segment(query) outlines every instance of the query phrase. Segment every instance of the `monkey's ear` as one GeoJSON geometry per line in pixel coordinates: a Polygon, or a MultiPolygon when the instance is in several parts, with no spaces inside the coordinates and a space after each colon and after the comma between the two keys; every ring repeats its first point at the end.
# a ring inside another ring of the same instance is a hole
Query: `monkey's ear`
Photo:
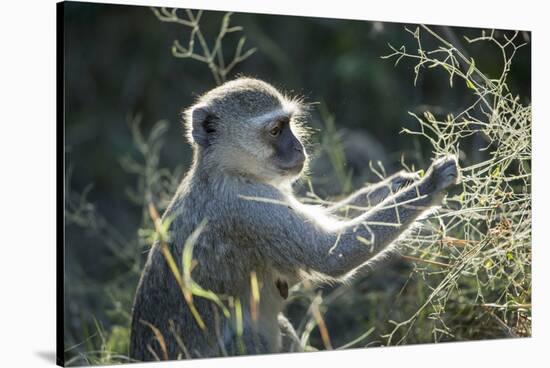
{"type": "Polygon", "coordinates": [[[216,131],[216,116],[209,111],[206,106],[198,106],[194,107],[189,115],[190,122],[190,138],[195,142],[201,146],[206,147],[212,143],[213,135],[216,131]]]}

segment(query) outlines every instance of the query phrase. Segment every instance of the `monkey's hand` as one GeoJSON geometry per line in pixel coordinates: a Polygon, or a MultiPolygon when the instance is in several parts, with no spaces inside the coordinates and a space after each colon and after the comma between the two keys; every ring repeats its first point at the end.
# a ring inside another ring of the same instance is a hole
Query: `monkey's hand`
{"type": "Polygon", "coordinates": [[[424,178],[432,191],[435,192],[443,192],[451,186],[458,183],[460,179],[460,174],[457,159],[454,155],[448,155],[440,158],[434,161],[428,170],[424,178]]]}

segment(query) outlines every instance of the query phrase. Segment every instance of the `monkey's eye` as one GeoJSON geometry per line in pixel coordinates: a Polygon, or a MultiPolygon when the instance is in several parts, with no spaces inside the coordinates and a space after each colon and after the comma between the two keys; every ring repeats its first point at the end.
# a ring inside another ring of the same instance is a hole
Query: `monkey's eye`
{"type": "Polygon", "coordinates": [[[271,129],[269,132],[270,135],[274,137],[275,137],[279,136],[282,130],[282,122],[278,122],[277,125],[272,128],[271,129]]]}
{"type": "Polygon", "coordinates": [[[272,128],[269,133],[270,133],[271,136],[276,137],[280,134],[281,130],[279,126],[272,128]]]}

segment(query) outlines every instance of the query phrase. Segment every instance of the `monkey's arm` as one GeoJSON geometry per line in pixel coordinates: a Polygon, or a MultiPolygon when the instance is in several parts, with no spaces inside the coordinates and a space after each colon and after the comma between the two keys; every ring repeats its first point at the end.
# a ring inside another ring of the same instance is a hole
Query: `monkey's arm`
{"type": "Polygon", "coordinates": [[[420,179],[419,174],[403,171],[399,171],[393,175],[375,184],[370,185],[357,191],[346,198],[326,208],[329,213],[337,214],[341,212],[353,217],[360,213],[357,212],[377,205],[389,196],[394,194],[405,187],[414,183],[420,179]]]}
{"type": "Polygon", "coordinates": [[[236,214],[248,211],[249,215],[238,218],[235,224],[243,235],[239,241],[249,243],[258,244],[260,252],[282,272],[294,273],[301,269],[313,271],[333,277],[341,277],[360,266],[382,251],[407,229],[420,216],[440,200],[445,189],[456,182],[458,177],[458,168],[454,158],[445,158],[435,162],[424,178],[413,185],[388,198],[369,211],[350,221],[339,222],[321,215],[315,216],[308,210],[304,211],[298,206],[275,203],[271,200],[244,200],[246,208],[235,212],[236,214]]]}

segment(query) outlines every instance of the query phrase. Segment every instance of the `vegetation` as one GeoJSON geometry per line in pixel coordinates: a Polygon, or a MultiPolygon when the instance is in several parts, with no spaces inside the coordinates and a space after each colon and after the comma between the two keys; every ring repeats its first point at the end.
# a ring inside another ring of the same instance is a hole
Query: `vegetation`
{"type": "MultiPolygon", "coordinates": [[[[388,263],[384,269],[360,276],[345,285],[313,285],[305,283],[293,288],[286,312],[295,326],[305,349],[335,349],[510,337],[529,337],[531,331],[531,107],[509,89],[508,79],[516,52],[523,46],[518,33],[496,37],[494,32],[482,32],[479,37],[465,39],[468,45],[489,44],[495,46],[502,57],[502,71],[495,79],[484,73],[462,45],[454,45],[429,27],[405,28],[417,45],[414,51],[389,45],[389,53],[380,62],[393,61],[398,69],[407,60],[413,62],[411,79],[416,83],[422,73],[440,69],[451,87],[462,82],[473,101],[456,113],[410,112],[417,126],[403,128],[402,133],[430,147],[429,157],[401,155],[401,165],[410,170],[428,166],[430,158],[454,152],[459,158],[463,169],[461,185],[449,194],[441,210],[400,240],[402,256],[388,263]],[[423,47],[426,38],[430,39],[430,48],[423,47]]],[[[146,135],[141,127],[142,119],[138,116],[128,120],[135,151],[121,156],[118,163],[136,184],[127,190],[126,197],[141,213],[142,225],[134,236],[120,233],[88,198],[92,186],[79,193],[71,189],[71,167],[67,176],[66,222],[106,244],[118,273],[98,284],[81,283],[82,293],[95,289],[109,298],[111,307],[92,319],[81,315],[82,337],[64,350],[68,365],[125,363],[127,358],[131,304],[144,259],[143,253],[155,240],[166,241],[165,224],[161,223],[158,215],[165,209],[186,168],[184,164],[171,169],[163,166],[161,155],[169,125],[168,121],[158,121],[146,135]]],[[[241,36],[233,46],[223,45],[226,35],[243,31],[241,27],[230,25],[231,13],[224,15],[218,34],[210,44],[200,26],[203,12],[169,10],[161,8],[151,10],[160,21],[179,24],[189,30],[189,43],[184,47],[176,40],[171,51],[175,57],[192,59],[205,64],[217,84],[222,83],[239,64],[254,53],[254,48],[243,51],[245,38],[241,36]],[[222,50],[234,47],[234,58],[227,64],[222,50]]],[[[223,300],[196,284],[191,278],[193,235],[187,243],[183,261],[172,259],[169,250],[165,255],[182,290],[182,297],[192,306],[193,297],[208,297],[219,305],[225,316],[239,324],[240,302],[223,300]]],[[[322,104],[320,113],[324,128],[317,133],[318,146],[328,157],[343,193],[354,190],[335,118],[322,104]]],[[[315,191],[315,182],[310,178],[301,192],[305,201],[326,203],[315,191]]],[[[387,175],[382,164],[371,163],[370,168],[378,177],[387,175]]]]}
{"type": "Polygon", "coordinates": [[[421,135],[432,147],[434,156],[450,153],[457,153],[463,162],[461,191],[449,197],[444,208],[418,231],[404,239],[405,253],[418,256],[415,273],[425,281],[429,294],[418,303],[418,309],[406,320],[399,322],[390,321],[395,327],[385,337],[388,345],[407,342],[416,322],[424,321],[430,328],[433,341],[474,339],[479,338],[531,336],[531,107],[519,103],[520,99],[511,92],[506,83],[513,57],[522,44],[517,41],[518,31],[503,43],[484,31],[479,38],[467,39],[468,43],[487,42],[496,44],[502,54],[504,66],[501,75],[495,79],[491,79],[477,68],[473,58],[468,57],[425,25],[412,31],[407,29],[419,43],[415,54],[408,53],[404,48],[396,49],[386,58],[414,58],[418,63],[414,69],[416,77],[422,68],[442,68],[448,72],[451,88],[455,79],[465,83],[475,98],[475,102],[457,115],[448,114],[444,119],[438,119],[428,111],[421,118],[413,114],[419,123],[419,131],[404,129],[404,133],[421,135]],[[475,161],[475,156],[460,150],[460,146],[468,146],[467,140],[476,139],[483,140],[485,154],[475,161]],[[424,34],[437,38],[441,44],[438,49],[428,51],[423,49],[421,39],[424,34]]]}

